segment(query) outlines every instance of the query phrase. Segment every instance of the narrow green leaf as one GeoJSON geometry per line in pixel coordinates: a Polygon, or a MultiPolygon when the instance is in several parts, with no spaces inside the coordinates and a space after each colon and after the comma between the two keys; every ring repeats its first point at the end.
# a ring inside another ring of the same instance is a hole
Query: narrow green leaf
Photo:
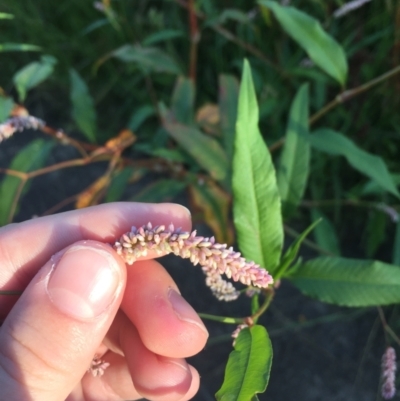
{"type": "Polygon", "coordinates": [[[320,224],[315,228],[314,233],[315,240],[319,247],[333,254],[338,256],[341,254],[339,245],[339,241],[337,236],[336,231],[333,225],[326,215],[319,210],[314,208],[311,211],[312,221],[321,220],[320,224]]]}
{"type": "Polygon", "coordinates": [[[363,174],[374,180],[383,188],[397,197],[400,198],[400,194],[397,189],[383,159],[379,156],[373,155],[361,149],[345,136],[330,129],[319,129],[309,136],[308,139],[313,147],[317,149],[333,155],[340,155],[346,158],[350,165],[363,174]]]}
{"type": "Polygon", "coordinates": [[[234,348],[229,357],[225,372],[224,382],[221,388],[216,394],[217,401],[249,401],[258,393],[263,393],[266,389],[269,379],[273,353],[271,343],[267,331],[263,326],[256,325],[249,328],[243,329],[236,340],[234,348]]]}
{"type": "Polygon", "coordinates": [[[151,184],[146,187],[140,192],[132,197],[131,200],[137,202],[150,202],[155,203],[172,201],[177,195],[185,189],[186,183],[170,179],[161,179],[151,184]]]}
{"type": "Polygon", "coordinates": [[[169,133],[182,147],[187,152],[195,159],[202,168],[209,172],[212,177],[220,181],[225,179],[228,169],[228,161],[224,151],[216,140],[204,134],[195,128],[186,126],[179,123],[175,123],[165,120],[164,121],[165,128],[169,133]]]}
{"type": "Polygon", "coordinates": [[[172,58],[166,53],[158,48],[150,47],[144,47],[129,45],[125,45],[111,52],[110,56],[118,59],[124,62],[131,63],[136,63],[142,67],[145,71],[154,72],[163,72],[175,74],[180,74],[180,68],[172,58]]]}
{"type": "Polygon", "coordinates": [[[237,22],[239,23],[246,24],[250,22],[250,18],[248,14],[238,9],[229,9],[227,8],[222,11],[218,17],[218,20],[217,20],[219,24],[225,24],[228,20],[232,20],[237,22]]]}
{"type": "Polygon", "coordinates": [[[70,69],[70,76],[71,84],[70,97],[72,105],[72,117],[80,129],[86,137],[86,138],[92,142],[96,142],[96,113],[93,100],[89,92],[87,85],[77,72],[73,69],[70,69]]]}
{"type": "Polygon", "coordinates": [[[4,122],[9,116],[13,108],[14,104],[12,98],[0,96],[0,123],[4,122]]]}
{"type": "Polygon", "coordinates": [[[131,131],[135,131],[150,117],[156,114],[153,106],[149,105],[144,105],[140,107],[132,114],[128,123],[128,127],[131,131]]]}
{"type": "Polygon", "coordinates": [[[305,136],[309,135],[309,126],[308,122],[309,116],[309,95],[308,84],[304,84],[299,89],[292,103],[289,116],[289,120],[285,138],[285,141],[277,173],[277,178],[278,186],[283,206],[283,213],[285,217],[288,217],[294,212],[302,198],[305,190],[309,173],[310,153],[310,145],[305,136]]]}
{"type": "Polygon", "coordinates": [[[260,133],[258,126],[258,107],[249,63],[245,60],[240,89],[233,164],[233,174],[232,185],[234,197],[233,210],[235,227],[237,231],[239,247],[245,257],[254,261],[273,273],[279,262],[283,241],[283,232],[281,212],[281,205],[274,167],[267,147],[260,133]]]}
{"type": "Polygon", "coordinates": [[[155,44],[161,42],[167,41],[173,39],[184,37],[185,37],[185,33],[184,32],[180,30],[170,29],[167,29],[151,34],[145,38],[142,42],[143,46],[147,47],[155,44]]]}
{"type": "Polygon", "coordinates": [[[173,92],[171,104],[171,112],[174,119],[178,122],[188,125],[193,125],[193,114],[195,95],[195,89],[194,84],[192,80],[181,76],[178,78],[173,92]]]}
{"type": "Polygon", "coordinates": [[[17,51],[40,51],[41,47],[35,45],[27,44],[7,43],[3,43],[1,44],[0,45],[0,52],[17,51]]]}
{"type": "Polygon", "coordinates": [[[0,12],[0,19],[14,19],[14,15],[7,13],[0,12]]]}
{"type": "MultiPolygon", "coordinates": [[[[15,201],[20,199],[21,195],[27,192],[31,182],[29,181],[24,184],[17,176],[6,175],[0,183],[0,226],[10,223],[16,211],[15,207],[17,206],[15,201]]],[[[32,142],[20,151],[13,159],[9,167],[10,169],[22,172],[28,172],[40,168],[44,165],[54,143],[40,139],[32,142]]]]}
{"type": "Polygon", "coordinates": [[[232,160],[233,158],[236,123],[239,91],[239,84],[237,78],[231,75],[220,75],[219,80],[219,99],[220,121],[223,137],[224,147],[227,154],[228,160],[232,160]]]}
{"type": "Polygon", "coordinates": [[[294,242],[287,250],[284,254],[282,258],[281,262],[278,268],[274,274],[274,279],[276,280],[280,278],[285,276],[285,273],[290,266],[296,258],[302,243],[310,232],[316,227],[320,224],[321,220],[315,221],[308,227],[298,236],[294,242]]]}
{"type": "Polygon", "coordinates": [[[43,55],[40,61],[30,63],[15,73],[13,77],[13,81],[17,89],[19,95],[19,99],[22,103],[26,97],[26,93],[31,89],[35,87],[47,79],[51,75],[54,70],[54,67],[57,61],[53,56],[47,55],[43,55]]]}
{"type": "Polygon", "coordinates": [[[259,4],[268,7],[272,11],[286,33],[304,49],[315,64],[341,84],[343,87],[347,81],[348,68],[346,56],[342,47],[329,35],[325,32],[318,21],[305,13],[300,11],[293,7],[289,7],[283,6],[274,1],[263,0],[259,0],[259,4]]]}
{"type": "Polygon", "coordinates": [[[333,257],[320,257],[309,261],[300,266],[290,278],[293,284],[299,288],[304,294],[318,299],[325,302],[340,305],[356,307],[362,307],[391,304],[400,302],[400,270],[399,266],[390,265],[379,261],[350,259],[333,257]]]}

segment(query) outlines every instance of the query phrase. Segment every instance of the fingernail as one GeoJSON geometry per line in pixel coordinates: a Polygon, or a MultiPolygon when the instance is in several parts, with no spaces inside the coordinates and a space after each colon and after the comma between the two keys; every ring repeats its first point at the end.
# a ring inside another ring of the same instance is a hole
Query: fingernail
{"type": "Polygon", "coordinates": [[[206,328],[200,318],[195,311],[187,301],[177,292],[173,289],[171,287],[168,291],[168,298],[175,313],[180,320],[193,324],[197,326],[208,335],[208,332],[206,328]]]}
{"type": "Polygon", "coordinates": [[[93,244],[93,246],[81,245],[74,246],[67,250],[55,264],[52,268],[47,285],[47,291],[50,298],[54,305],[60,310],[71,317],[79,319],[89,319],[98,316],[108,308],[116,297],[117,290],[121,282],[119,269],[117,263],[109,253],[93,244]]]}

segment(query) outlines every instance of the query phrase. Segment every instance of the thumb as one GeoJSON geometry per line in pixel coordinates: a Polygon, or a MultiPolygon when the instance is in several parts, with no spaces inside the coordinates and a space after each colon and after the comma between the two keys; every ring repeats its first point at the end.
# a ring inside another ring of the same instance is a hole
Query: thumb
{"type": "Polygon", "coordinates": [[[108,330],[119,307],[125,285],[126,277],[125,264],[109,246],[93,241],[83,241],[75,244],[56,255],[40,269],[9,314],[0,329],[0,377],[1,399],[8,400],[49,401],[64,400],[80,381],[108,330]]]}

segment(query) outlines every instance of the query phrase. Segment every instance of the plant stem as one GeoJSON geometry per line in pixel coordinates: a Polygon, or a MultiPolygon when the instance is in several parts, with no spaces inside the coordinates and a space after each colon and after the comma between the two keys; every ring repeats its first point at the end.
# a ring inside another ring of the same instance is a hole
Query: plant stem
{"type": "Polygon", "coordinates": [[[195,85],[196,80],[197,70],[196,72],[197,66],[197,53],[198,45],[200,38],[200,34],[198,28],[197,18],[195,8],[194,0],[188,0],[188,12],[190,31],[190,44],[189,67],[189,77],[195,85]]]}
{"type": "Polygon", "coordinates": [[[220,322],[228,324],[237,324],[235,325],[246,323],[254,321],[255,322],[268,308],[274,296],[275,291],[271,288],[266,291],[266,296],[264,301],[260,308],[252,315],[249,317],[234,318],[230,317],[211,315],[212,314],[199,313],[199,317],[206,319],[220,322]]]}
{"type": "Polygon", "coordinates": [[[209,320],[216,321],[228,324],[242,324],[246,318],[235,318],[222,316],[218,316],[209,314],[202,313],[198,313],[198,315],[202,318],[209,320]]]}
{"type": "Polygon", "coordinates": [[[380,76],[360,86],[353,89],[347,90],[343,92],[336,96],[333,100],[312,116],[310,117],[309,122],[311,126],[313,124],[332,109],[341,104],[366,91],[392,77],[400,72],[400,65],[399,65],[380,76]]]}

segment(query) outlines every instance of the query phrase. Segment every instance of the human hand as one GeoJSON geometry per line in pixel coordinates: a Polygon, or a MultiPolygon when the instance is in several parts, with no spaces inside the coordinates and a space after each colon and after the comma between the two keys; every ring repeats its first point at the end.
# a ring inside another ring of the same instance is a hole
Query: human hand
{"type": "Polygon", "coordinates": [[[173,224],[187,231],[191,228],[190,216],[187,210],[179,205],[162,204],[113,203],[9,225],[0,229],[0,290],[25,290],[21,296],[0,295],[0,320],[5,319],[0,329],[0,400],[53,401],[61,400],[76,401],[106,401],[146,398],[156,401],[189,400],[198,391],[199,379],[197,371],[182,359],[196,354],[204,347],[208,334],[198,315],[179,294],[176,284],[151,253],[127,268],[122,260],[107,243],[112,243],[133,225],[140,226],[150,221],[154,224],[173,224]],[[101,377],[94,377],[87,371],[95,355],[110,364],[101,377]]]}

